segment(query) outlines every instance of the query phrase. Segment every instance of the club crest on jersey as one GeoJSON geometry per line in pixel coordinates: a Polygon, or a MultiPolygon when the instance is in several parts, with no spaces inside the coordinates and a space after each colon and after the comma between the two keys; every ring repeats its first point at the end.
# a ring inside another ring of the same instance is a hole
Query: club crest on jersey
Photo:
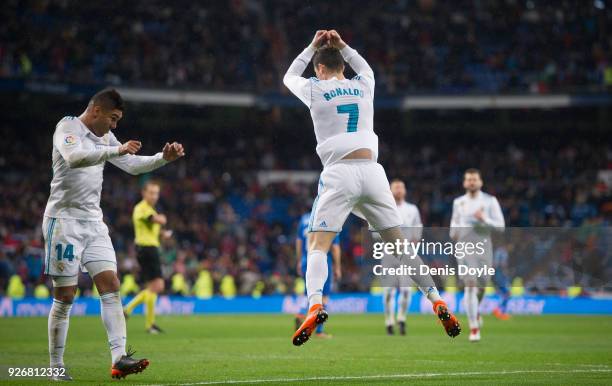
{"type": "Polygon", "coordinates": [[[73,135],[66,135],[64,139],[64,144],[67,146],[71,146],[76,144],[77,142],[77,138],[73,135]]]}

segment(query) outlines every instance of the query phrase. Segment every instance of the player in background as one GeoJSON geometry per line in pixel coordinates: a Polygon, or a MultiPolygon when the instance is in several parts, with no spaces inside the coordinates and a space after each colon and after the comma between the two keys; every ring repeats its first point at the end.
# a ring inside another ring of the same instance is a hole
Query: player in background
{"type": "MultiPolygon", "coordinates": [[[[53,303],[49,314],[48,325],[50,364],[52,368],[65,368],[63,356],[66,344],[70,313],[76,291],[80,267],[89,273],[100,295],[101,315],[111,353],[111,377],[118,378],[142,371],[149,365],[148,359],[135,359],[132,352],[126,352],[126,328],[119,290],[120,284],[117,274],[116,256],[100,206],[104,167],[107,161],[127,172],[135,175],[152,171],[184,155],[183,147],[178,143],[166,144],[162,151],[152,156],[135,156],[142,144],[134,139],[121,144],[112,132],[123,115],[124,103],[119,93],[113,89],[105,89],[92,96],[86,109],[79,117],[67,116],[60,120],[56,127],[53,137],[52,163],[53,173],[49,197],[43,218],[43,230],[46,256],[44,273],[53,278],[53,303]]],[[[68,374],[63,377],[55,377],[56,380],[71,380],[68,374]]]]}
{"type": "MultiPolygon", "coordinates": [[[[400,280],[397,286],[387,286],[383,287],[383,307],[385,318],[386,331],[388,335],[393,335],[396,319],[398,324],[400,335],[406,335],[406,315],[409,310],[413,288],[400,280]],[[397,318],[395,318],[395,302],[398,286],[399,288],[399,294],[397,312],[397,318]]],[[[418,242],[422,236],[423,226],[417,206],[405,200],[406,194],[406,188],[404,182],[398,178],[391,181],[390,188],[401,217],[403,221],[402,227],[408,238],[413,242],[418,242]]]]}
{"type": "Polygon", "coordinates": [[[147,181],[142,189],[142,200],[135,206],[132,214],[137,252],[137,258],[140,268],[140,277],[146,284],[146,288],[136,295],[124,309],[126,318],[130,316],[136,306],[145,302],[145,330],[151,334],[158,334],[163,332],[160,327],[155,324],[155,306],[158,294],[163,292],[165,285],[161,270],[160,251],[160,235],[165,238],[171,237],[172,231],[161,228],[167,224],[166,215],[157,213],[155,206],[159,200],[160,190],[159,182],[147,181]]]}
{"type": "MultiPolygon", "coordinates": [[[[327,254],[337,233],[339,233],[349,213],[355,209],[363,215],[373,229],[379,232],[385,242],[401,242],[404,238],[400,229],[402,221],[390,190],[384,169],[376,162],[378,155],[378,139],[373,128],[374,73],[366,61],[353,49],[344,42],[336,31],[318,30],[310,45],[293,61],[283,79],[284,83],[310,110],[317,142],[316,150],[324,166],[319,181],[318,195],[313,205],[309,229],[310,233],[307,258],[306,285],[309,303],[308,315],[293,336],[293,345],[300,345],[307,341],[317,326],[327,320],[328,316],[322,305],[322,290],[328,274],[327,254]],[[316,76],[309,79],[301,76],[312,59],[316,76]],[[344,64],[345,60],[358,75],[351,79],[344,78],[344,64]]],[[[430,277],[419,277],[418,286],[432,303],[435,312],[450,336],[456,336],[461,331],[458,322],[442,300],[430,277]]],[[[420,258],[406,262],[419,265],[420,258]]],[[[402,259],[398,250],[397,258],[402,259]]]]}
{"type": "Polygon", "coordinates": [[[512,317],[507,312],[507,306],[511,295],[510,290],[511,284],[505,273],[508,267],[509,253],[513,246],[510,244],[506,246],[502,245],[496,248],[493,257],[495,272],[493,279],[493,281],[501,298],[499,305],[492,312],[495,317],[500,320],[508,320],[512,317]]]}
{"type": "MultiPolygon", "coordinates": [[[[473,241],[475,235],[480,238],[490,238],[491,230],[504,230],[505,222],[501,208],[497,199],[493,196],[481,191],[483,183],[479,169],[470,168],[464,172],[463,186],[467,193],[453,200],[453,205],[450,228],[450,237],[455,241],[473,241]]],[[[469,340],[474,343],[480,340],[480,330],[482,326],[482,319],[479,312],[479,306],[484,296],[485,286],[489,284],[467,276],[464,280],[464,303],[469,322],[470,331],[469,340]]],[[[490,242],[485,244],[485,253],[481,256],[466,256],[463,263],[469,266],[481,267],[485,265],[492,266],[492,246],[490,242]]]]}
{"type": "MultiPolygon", "coordinates": [[[[326,308],[333,283],[332,279],[334,275],[337,280],[341,280],[341,252],[339,234],[333,239],[331,250],[327,255],[328,276],[322,291],[322,300],[323,308],[326,308]]],[[[295,246],[296,250],[297,264],[296,270],[298,275],[305,277],[307,262],[308,226],[310,221],[311,213],[307,212],[300,219],[298,226],[295,246]]],[[[306,313],[309,301],[305,300],[296,318],[296,330],[303,323],[306,313]]],[[[331,338],[331,335],[326,334],[323,330],[324,324],[319,324],[316,329],[316,336],[323,338],[331,338]]]]}

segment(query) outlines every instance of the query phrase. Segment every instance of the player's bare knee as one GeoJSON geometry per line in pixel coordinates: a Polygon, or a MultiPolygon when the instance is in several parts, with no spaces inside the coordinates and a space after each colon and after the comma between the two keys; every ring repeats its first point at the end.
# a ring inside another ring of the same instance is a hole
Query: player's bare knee
{"type": "Polygon", "coordinates": [[[310,232],[308,239],[309,244],[308,247],[308,252],[315,250],[321,251],[326,253],[330,250],[332,242],[336,235],[336,233],[332,232],[310,232]]]}
{"type": "Polygon", "coordinates": [[[120,282],[115,271],[104,271],[97,274],[93,279],[99,294],[101,294],[119,291],[120,287],[120,282]]]}
{"type": "Polygon", "coordinates": [[[400,227],[396,227],[387,229],[378,232],[380,233],[382,239],[386,242],[395,242],[396,240],[400,240],[404,238],[404,237],[400,229],[400,227]]]}
{"type": "Polygon", "coordinates": [[[73,303],[75,296],[75,294],[73,293],[64,293],[62,294],[54,294],[54,299],[60,301],[64,303],[73,303]]]}
{"type": "Polygon", "coordinates": [[[53,287],[53,298],[64,303],[73,303],[75,297],[77,286],[68,286],[66,287],[53,287]]]}

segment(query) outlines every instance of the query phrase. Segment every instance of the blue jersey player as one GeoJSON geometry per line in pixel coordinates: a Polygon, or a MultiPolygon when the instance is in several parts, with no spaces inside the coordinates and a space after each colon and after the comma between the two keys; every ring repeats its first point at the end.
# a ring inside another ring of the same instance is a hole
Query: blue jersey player
{"type": "MultiPolygon", "coordinates": [[[[307,263],[308,229],[312,212],[308,212],[301,217],[298,225],[295,245],[296,249],[297,265],[296,269],[298,275],[305,278],[307,263]]],[[[322,291],[323,297],[323,307],[327,305],[333,281],[332,276],[335,276],[337,280],[341,278],[341,253],[339,235],[338,233],[333,241],[330,251],[327,255],[327,259],[328,275],[322,291]]],[[[296,329],[302,324],[304,316],[307,310],[307,301],[305,300],[300,309],[300,311],[296,317],[296,329]]],[[[327,338],[332,337],[323,332],[323,324],[318,324],[316,332],[317,336],[327,338]]]]}
{"type": "Polygon", "coordinates": [[[493,256],[494,260],[495,274],[493,278],[493,282],[498,289],[501,299],[498,307],[493,310],[493,315],[498,319],[503,320],[507,320],[511,317],[507,312],[507,305],[510,298],[510,289],[511,285],[509,280],[505,273],[508,266],[509,255],[509,251],[512,247],[512,245],[502,246],[497,248],[493,256]]]}

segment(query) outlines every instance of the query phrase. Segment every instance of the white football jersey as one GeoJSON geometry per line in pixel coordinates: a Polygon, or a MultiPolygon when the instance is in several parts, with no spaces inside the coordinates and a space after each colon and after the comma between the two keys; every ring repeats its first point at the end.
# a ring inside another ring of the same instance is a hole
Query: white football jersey
{"type": "Polygon", "coordinates": [[[403,201],[397,206],[403,221],[402,227],[421,227],[423,226],[418,208],[417,206],[411,203],[405,202],[407,201],[403,201]]]}
{"type": "Polygon", "coordinates": [[[52,165],[53,171],[50,194],[45,211],[45,216],[59,218],[97,221],[102,220],[103,216],[100,206],[100,198],[102,189],[104,165],[107,160],[123,170],[131,174],[138,174],[151,171],[167,163],[163,158],[161,153],[151,156],[119,155],[119,148],[121,144],[111,131],[102,137],[98,137],[85,126],[78,117],[67,116],[63,118],[57,125],[53,137],[52,165]]]}
{"type": "Polygon", "coordinates": [[[283,79],[284,83],[310,110],[317,142],[316,150],[324,166],[328,166],[336,162],[352,151],[363,148],[371,150],[375,162],[378,154],[378,138],[374,132],[373,125],[374,110],[373,105],[375,80],[372,69],[362,57],[353,49],[347,46],[340,51],[344,59],[358,75],[350,79],[336,79],[322,80],[315,78],[306,79],[301,76],[316,50],[309,46],[292,63],[283,79]]]}
{"type": "Polygon", "coordinates": [[[422,238],[423,226],[418,208],[417,206],[411,203],[405,202],[407,201],[403,201],[398,205],[398,209],[403,222],[402,227],[407,232],[406,236],[409,240],[414,241],[418,241],[422,238]]]}
{"type": "Polygon", "coordinates": [[[467,193],[457,198],[453,201],[453,205],[450,228],[450,234],[451,238],[461,240],[462,236],[469,234],[474,227],[481,225],[502,230],[505,226],[505,220],[498,200],[492,195],[480,191],[473,197],[467,193]],[[479,221],[474,214],[479,210],[483,211],[484,222],[479,221]]]}

